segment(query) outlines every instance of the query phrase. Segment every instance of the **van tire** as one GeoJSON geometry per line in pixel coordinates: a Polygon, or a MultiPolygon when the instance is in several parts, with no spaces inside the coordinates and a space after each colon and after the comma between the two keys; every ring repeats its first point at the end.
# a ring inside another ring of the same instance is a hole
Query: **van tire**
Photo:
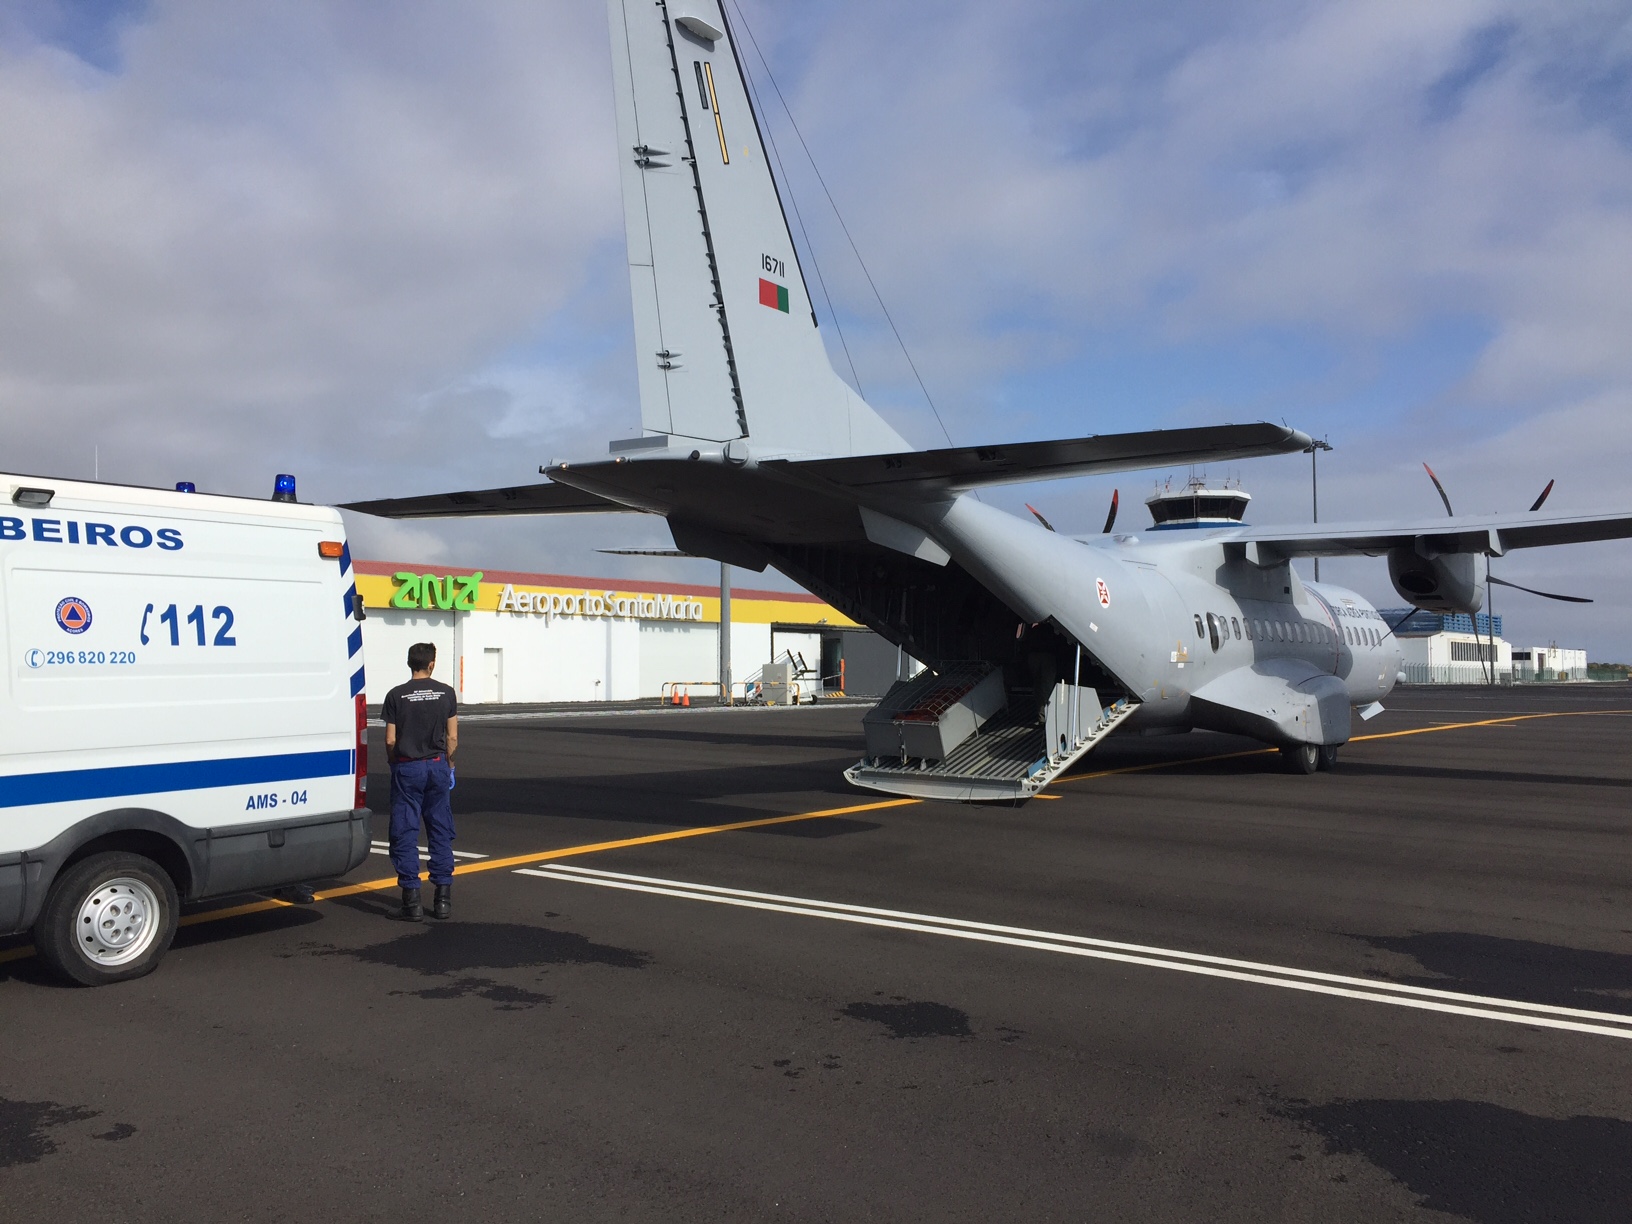
{"type": "Polygon", "coordinates": [[[69,866],[54,882],[32,933],[37,953],[56,975],[76,984],[94,986],[135,979],[152,971],[169,948],[177,927],[179,901],[173,881],[155,861],[129,852],[103,852],[69,866]]]}

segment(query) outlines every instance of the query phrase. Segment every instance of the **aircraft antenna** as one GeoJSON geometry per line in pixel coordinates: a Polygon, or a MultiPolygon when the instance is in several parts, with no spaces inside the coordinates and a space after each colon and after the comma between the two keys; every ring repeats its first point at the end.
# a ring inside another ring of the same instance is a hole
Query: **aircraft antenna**
{"type": "Polygon", "coordinates": [[[737,0],[731,0],[731,4],[756,54],[825,195],[880,307],[949,446],[955,445],[944,422],[853,238],[811,152],[755,38],[737,0]]]}

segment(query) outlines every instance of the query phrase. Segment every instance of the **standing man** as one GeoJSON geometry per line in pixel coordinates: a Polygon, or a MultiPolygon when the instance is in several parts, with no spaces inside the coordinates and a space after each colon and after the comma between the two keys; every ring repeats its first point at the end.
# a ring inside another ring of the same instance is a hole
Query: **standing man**
{"type": "Polygon", "coordinates": [[[420,890],[418,838],[422,819],[425,824],[429,849],[429,875],[434,888],[433,916],[445,920],[451,915],[452,843],[455,835],[450,794],[453,784],[453,757],[457,747],[457,707],[455,690],[432,679],[437,650],[432,642],[411,645],[406,657],[412,679],[390,690],[383,703],[386,753],[391,772],[389,841],[391,858],[402,890],[402,919],[417,922],[423,915],[420,890]]]}

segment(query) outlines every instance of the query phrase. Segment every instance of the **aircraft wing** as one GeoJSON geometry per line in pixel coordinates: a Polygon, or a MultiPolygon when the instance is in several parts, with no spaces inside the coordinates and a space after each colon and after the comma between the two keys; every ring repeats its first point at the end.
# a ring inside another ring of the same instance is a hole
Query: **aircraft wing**
{"type": "Polygon", "coordinates": [[[1632,512],[1589,515],[1525,513],[1430,518],[1413,521],[1388,521],[1348,524],[1249,527],[1225,531],[1225,542],[1248,544],[1259,554],[1259,564],[1295,557],[1380,555],[1396,547],[1421,547],[1427,555],[1462,553],[1486,553],[1499,556],[1512,549],[1589,542],[1632,537],[1632,512]]]}
{"type": "Polygon", "coordinates": [[[633,507],[561,483],[547,482],[538,484],[410,497],[392,498],[343,504],[340,508],[381,517],[399,519],[508,515],[636,512],[633,507]]]}
{"type": "Polygon", "coordinates": [[[1307,434],[1281,425],[1260,423],[1088,436],[1083,438],[805,460],[768,460],[762,464],[851,489],[912,496],[955,492],[983,486],[1264,456],[1301,451],[1311,443],[1307,434]]]}

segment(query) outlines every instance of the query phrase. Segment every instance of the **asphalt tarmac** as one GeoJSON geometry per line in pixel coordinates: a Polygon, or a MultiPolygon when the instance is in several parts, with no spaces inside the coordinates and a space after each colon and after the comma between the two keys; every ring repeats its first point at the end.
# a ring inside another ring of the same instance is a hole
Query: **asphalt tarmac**
{"type": "Polygon", "coordinates": [[[1399,691],[1327,775],[1291,776],[1249,742],[1214,735],[1110,740],[1046,798],[1015,810],[890,801],[846,786],[839,772],[860,754],[858,709],[642,712],[603,717],[465,718],[455,807],[462,858],[451,922],[394,922],[383,854],[303,908],[249,898],[194,914],[155,975],[101,991],[57,987],[14,945],[0,967],[0,1218],[105,1221],[343,1220],[1242,1221],[1617,1221],[1632,1213],[1632,689],[1608,685],[1399,691]]]}

